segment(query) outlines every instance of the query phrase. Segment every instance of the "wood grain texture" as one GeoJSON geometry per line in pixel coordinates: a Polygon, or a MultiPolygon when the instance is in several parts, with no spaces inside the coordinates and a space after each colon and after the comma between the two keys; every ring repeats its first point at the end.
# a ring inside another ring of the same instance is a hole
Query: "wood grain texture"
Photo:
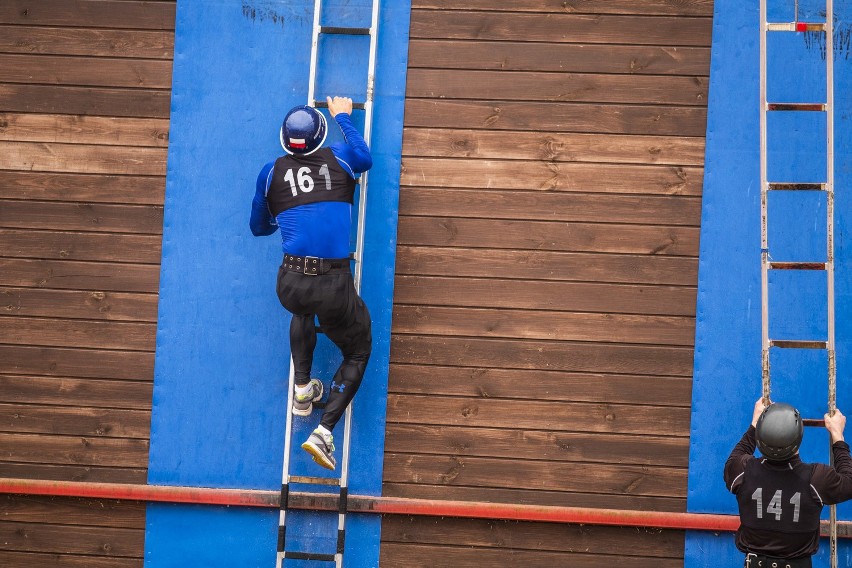
{"type": "MultiPolygon", "coordinates": [[[[143,264],[159,264],[161,256],[161,234],[138,235],[34,230],[30,229],[0,229],[0,249],[5,257],[50,259],[55,260],[103,261],[110,262],[116,261],[143,264]]],[[[92,207],[88,204],[87,211],[81,216],[79,211],[80,205],[64,205],[77,219],[77,223],[95,220],[92,207]]],[[[13,219],[11,224],[23,224],[36,225],[32,215],[27,223],[28,219],[13,219]]],[[[143,216],[157,216],[157,211],[145,210],[143,216]]],[[[35,211],[46,204],[42,203],[29,207],[35,211]]],[[[73,219],[59,217],[63,222],[68,223],[73,219]]]]}
{"type": "Polygon", "coordinates": [[[0,500],[0,514],[4,520],[18,522],[49,522],[55,524],[74,524],[75,520],[84,521],[94,526],[117,527],[122,528],[145,529],[145,504],[136,502],[101,499],[89,499],[43,496],[1,495],[0,500]]]}
{"type": "Polygon", "coordinates": [[[382,522],[382,542],[417,543],[455,546],[494,547],[505,546],[509,548],[561,552],[581,552],[595,554],[607,554],[617,550],[636,556],[647,556],[665,558],[676,558],[681,555],[684,542],[683,531],[636,530],[629,527],[613,527],[502,521],[394,516],[385,516],[382,522]]]}
{"type": "Polygon", "coordinates": [[[136,440],[121,438],[106,438],[63,436],[8,434],[0,432],[0,441],[4,449],[4,460],[22,463],[43,463],[94,466],[128,467],[143,468],[148,466],[148,440],[136,440]]]}
{"type": "MultiPolygon", "coordinates": [[[[0,432],[10,433],[15,432],[27,434],[44,434],[66,436],[77,436],[89,438],[111,438],[122,442],[122,438],[137,439],[146,446],[150,427],[150,416],[148,412],[134,410],[40,405],[30,405],[24,406],[4,403],[0,405],[0,432]]],[[[134,467],[141,467],[138,463],[134,467]]]]}
{"type": "Polygon", "coordinates": [[[158,293],[159,266],[153,265],[118,263],[105,263],[4,258],[0,257],[0,286],[48,288],[82,290],[99,292],[104,291],[158,293]]]}
{"type": "Polygon", "coordinates": [[[0,22],[23,25],[85,27],[100,28],[127,28],[165,30],[174,30],[176,6],[174,2],[167,2],[136,0],[40,0],[36,2],[29,0],[5,0],[0,6],[0,22]]]}
{"type": "Polygon", "coordinates": [[[626,134],[704,137],[706,127],[706,108],[698,106],[686,107],[667,107],[651,105],[623,105],[558,102],[523,102],[503,101],[496,97],[485,101],[462,100],[418,99],[406,98],[405,127],[429,127],[496,130],[503,131],[533,131],[626,134]],[[547,117],[546,125],[540,124],[543,116],[547,117]]]}
{"type": "Polygon", "coordinates": [[[677,434],[683,436],[688,432],[690,413],[688,408],[642,406],[628,404],[555,402],[551,401],[491,399],[419,395],[404,395],[390,394],[388,398],[387,417],[389,422],[471,427],[532,429],[553,432],[590,432],[660,436],[677,434]]]}
{"type": "Polygon", "coordinates": [[[74,481],[101,483],[120,483],[143,484],[147,483],[147,468],[122,468],[79,465],[62,465],[8,462],[0,461],[0,476],[11,478],[74,481]]]}
{"type": "Polygon", "coordinates": [[[436,38],[504,41],[516,41],[519,37],[529,42],[549,42],[686,46],[710,46],[711,28],[709,18],[660,17],[648,18],[631,15],[585,14],[555,14],[547,15],[523,13],[491,12],[456,10],[412,10],[410,34],[412,38],[436,38]]]}
{"type": "Polygon", "coordinates": [[[46,553],[14,552],[3,550],[0,554],[4,563],[4,568],[32,568],[36,566],[50,566],[54,568],[140,568],[144,567],[144,560],[140,557],[126,558],[114,557],[100,557],[84,555],[64,555],[60,553],[46,553]]]}
{"type": "Polygon", "coordinates": [[[690,407],[691,378],[568,372],[537,369],[506,369],[487,366],[471,367],[394,363],[390,365],[388,391],[395,394],[447,395],[472,398],[580,402],[602,402],[640,405],[690,407]],[[536,388],[530,389],[529,384],[534,384],[536,388]]]}
{"type": "Polygon", "coordinates": [[[9,345],[0,345],[0,373],[9,374],[31,374],[52,377],[102,378],[120,380],[153,381],[154,354],[150,352],[132,351],[118,351],[9,345]]]}
{"type": "Polygon", "coordinates": [[[444,247],[489,248],[590,252],[685,256],[695,257],[698,253],[699,228],[674,226],[625,225],[617,226],[606,223],[589,223],[491,219],[456,217],[432,217],[404,216],[399,219],[397,239],[400,244],[444,247]],[[494,233],[502,237],[498,240],[494,240],[494,233]]]}
{"type": "Polygon", "coordinates": [[[412,39],[409,44],[409,68],[458,69],[468,69],[502,71],[530,71],[564,73],[591,73],[653,75],[705,76],[709,67],[710,49],[705,47],[653,46],[558,43],[526,43],[519,41],[507,41],[503,42],[437,39],[412,39]]]}
{"type": "Polygon", "coordinates": [[[497,249],[459,249],[453,248],[398,246],[397,273],[405,275],[471,277],[485,277],[494,276],[532,280],[581,281],[694,286],[696,282],[697,261],[691,258],[639,255],[591,254],[542,251],[509,251],[497,249]]]}
{"type": "Polygon", "coordinates": [[[401,304],[508,308],[521,308],[533,310],[549,310],[628,313],[689,316],[694,314],[696,290],[692,287],[535,280],[527,279],[506,279],[512,275],[502,271],[499,278],[479,278],[464,276],[426,276],[397,274],[394,291],[396,302],[401,304]]]}
{"type": "Polygon", "coordinates": [[[651,316],[604,313],[595,314],[558,311],[532,312],[525,310],[435,307],[437,306],[410,306],[397,304],[394,311],[392,333],[419,335],[509,338],[514,339],[523,339],[686,346],[694,346],[695,325],[693,317],[651,316]]]}
{"type": "Polygon", "coordinates": [[[516,132],[511,135],[511,144],[507,144],[507,135],[499,131],[437,128],[409,128],[404,129],[403,142],[403,156],[419,158],[428,157],[518,160],[535,160],[547,162],[591,162],[599,165],[608,163],[629,164],[656,164],[694,166],[703,166],[705,139],[698,137],[681,137],[604,134],[588,134],[564,132],[516,132]]]}
{"type": "Polygon", "coordinates": [[[638,2],[631,0],[517,0],[509,4],[503,4],[488,0],[467,0],[460,2],[453,0],[413,0],[412,9],[437,9],[445,11],[462,10],[479,10],[520,12],[567,13],[660,15],[664,14],[682,16],[700,16],[711,17],[713,13],[713,0],[645,0],[638,2]]]}
{"type": "Polygon", "coordinates": [[[0,204],[0,227],[13,228],[46,229],[77,231],[111,232],[162,235],[163,208],[149,206],[75,203],[40,202],[17,200],[2,200],[0,204]]]}
{"type": "Polygon", "coordinates": [[[78,347],[86,348],[146,351],[154,352],[156,324],[140,322],[96,321],[35,317],[27,317],[0,315],[0,343],[37,346],[78,347]]]}
{"type": "Polygon", "coordinates": [[[15,25],[0,25],[0,53],[20,53],[27,54],[125,57],[159,59],[171,61],[174,47],[174,32],[170,30],[158,31],[102,29],[15,25]]]}
{"type": "Polygon", "coordinates": [[[94,203],[119,203],[152,205],[162,207],[164,199],[165,181],[164,176],[143,176],[88,174],[0,170],[0,198],[9,199],[25,199],[45,201],[76,201],[94,203]]]}
{"type": "Polygon", "coordinates": [[[0,168],[16,170],[140,175],[165,175],[166,167],[166,149],[148,148],[79,144],[63,144],[40,142],[8,142],[0,141],[0,168]]]}
{"type": "Polygon", "coordinates": [[[113,292],[41,289],[37,288],[8,288],[0,287],[0,315],[51,317],[61,313],[63,317],[75,319],[123,321],[157,323],[157,296],[153,294],[140,294],[113,292]]]}
{"type": "Polygon", "coordinates": [[[73,527],[62,525],[41,524],[0,521],[0,540],[2,549],[16,551],[39,552],[47,550],[67,554],[126,557],[135,555],[142,548],[144,541],[144,531],[132,529],[100,527],[73,527]]]}
{"type": "Polygon", "coordinates": [[[0,54],[0,83],[13,83],[113,87],[135,87],[153,89],[170,89],[172,61],[162,60],[73,56],[30,55],[22,54],[0,54]]]}
{"type": "Polygon", "coordinates": [[[85,406],[100,408],[143,410],[150,411],[152,406],[153,382],[147,381],[108,380],[55,377],[0,375],[0,403],[36,404],[55,406],[85,406]]]}
{"type": "Polygon", "coordinates": [[[110,117],[41,114],[0,113],[0,140],[20,142],[41,142],[87,144],[97,144],[113,146],[137,146],[166,148],[168,144],[168,121],[161,119],[145,119],[110,117]]]}
{"type": "Polygon", "coordinates": [[[104,88],[5,83],[0,85],[0,97],[3,101],[3,111],[10,112],[110,116],[119,117],[168,118],[170,107],[170,92],[166,90],[159,90],[132,88],[104,88]]]}

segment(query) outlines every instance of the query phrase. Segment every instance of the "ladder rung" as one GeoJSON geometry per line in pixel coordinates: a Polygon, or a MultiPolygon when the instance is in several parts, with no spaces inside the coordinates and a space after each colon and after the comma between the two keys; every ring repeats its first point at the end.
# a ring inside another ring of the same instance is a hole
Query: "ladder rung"
{"type": "Polygon", "coordinates": [[[768,190],[797,191],[824,191],[828,188],[826,183],[804,183],[770,182],[768,185],[768,190]]]}
{"type": "Polygon", "coordinates": [[[320,29],[320,33],[340,35],[371,35],[371,28],[347,27],[321,26],[320,29]]]}
{"type": "MultiPolygon", "coordinates": [[[[328,106],[327,101],[322,101],[316,100],[318,101],[314,101],[314,108],[327,108],[328,106]]],[[[361,102],[353,102],[353,109],[361,110],[365,110],[365,103],[361,102]]]]}
{"type": "Polygon", "coordinates": [[[340,480],[336,478],[303,476],[290,475],[289,478],[291,483],[312,484],[317,485],[336,486],[340,486],[340,480]]]}
{"type": "Polygon", "coordinates": [[[803,340],[770,340],[770,346],[781,348],[800,349],[827,349],[827,341],[803,340]]]}
{"type": "Polygon", "coordinates": [[[790,23],[766,23],[766,31],[783,31],[804,32],[825,31],[826,27],[825,23],[788,22],[790,23]]]}
{"type": "Polygon", "coordinates": [[[826,263],[810,262],[769,262],[769,269],[782,270],[826,270],[826,263]]]}
{"type": "Polygon", "coordinates": [[[825,425],[824,419],[802,419],[803,426],[816,427],[824,427],[825,425]]]}
{"type": "Polygon", "coordinates": [[[824,103],[767,103],[767,111],[825,111],[827,105],[824,103]]]}
{"type": "Polygon", "coordinates": [[[334,554],[306,553],[308,552],[293,552],[285,551],[283,556],[287,559],[314,561],[334,562],[336,559],[336,555],[334,554]]]}

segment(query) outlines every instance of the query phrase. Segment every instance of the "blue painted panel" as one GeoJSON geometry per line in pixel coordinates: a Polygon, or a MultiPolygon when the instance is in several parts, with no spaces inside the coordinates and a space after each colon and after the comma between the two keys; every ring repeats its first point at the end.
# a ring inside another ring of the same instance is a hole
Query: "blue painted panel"
{"type": "MultiPolygon", "coordinates": [[[[289,318],[275,296],[275,277],[281,254],[280,237],[254,238],[247,226],[256,175],[263,164],[281,154],[277,132],[285,111],[307,99],[313,0],[179,0],[177,12],[171,118],[149,471],[149,484],[275,489],[280,487],[289,358],[288,338],[289,318]]],[[[373,318],[374,347],[363,385],[354,402],[350,489],[354,493],[380,495],[381,486],[402,128],[410,1],[382,2],[372,145],[374,166],[370,173],[363,295],[373,318]]],[[[146,566],[274,566],[278,511],[151,504],[147,511],[146,566]]],[[[325,40],[323,58],[334,62],[321,68],[317,95],[344,94],[363,101],[367,46],[363,37],[325,40]]],[[[380,520],[377,516],[350,514],[347,521],[346,563],[350,566],[375,566],[378,562],[380,520]]],[[[335,530],[336,515],[291,512],[293,548],[312,546],[335,530]]],[[[330,0],[325,3],[323,24],[369,26],[369,0],[330,0]]],[[[318,421],[318,413],[307,419],[296,418],[292,473],[306,475],[328,474],[304,456],[298,445],[318,421]]],[[[322,336],[315,358],[315,372],[327,382],[340,360],[337,350],[322,336]]],[[[356,110],[352,119],[362,129],[364,113],[356,110]]],[[[338,447],[342,446],[342,422],[335,431],[338,447]]],[[[340,139],[334,127],[328,141],[340,139]]]]}
{"type": "MultiPolygon", "coordinates": [[[[722,477],[723,463],[749,424],[754,402],[761,394],[759,172],[759,5],[758,1],[716,0],[715,6],[700,251],[688,499],[688,511],[737,514],[736,499],[726,491],[722,477]]],[[[852,202],[848,189],[852,180],[852,164],[848,152],[852,136],[848,118],[852,107],[848,94],[852,77],[849,60],[849,5],[835,3],[838,46],[835,71],[836,113],[836,291],[838,378],[838,407],[852,412],[852,384],[849,380],[850,322],[846,316],[851,308],[849,236],[852,202]]],[[[825,181],[825,119],[817,113],[774,113],[769,119],[769,176],[772,181],[825,181]]],[[[824,98],[824,42],[818,34],[771,34],[768,88],[770,101],[821,102],[824,98]]],[[[775,260],[825,260],[825,195],[774,193],[769,200],[770,253],[775,260]]],[[[824,338],[826,326],[825,274],[773,273],[770,279],[770,328],[772,338],[824,338]]],[[[826,407],[826,358],[824,353],[772,350],[773,399],[796,404],[807,417],[821,417],[826,407]]],[[[736,566],[742,561],[731,536],[689,532],[686,541],[686,566],[736,566]]],[[[801,453],[805,461],[828,461],[828,440],[824,430],[808,428],[801,453]]],[[[770,20],[793,21],[794,1],[770,2],[770,20]]],[[[800,20],[819,21],[824,2],[800,1],[800,20]]],[[[840,518],[852,520],[852,510],[847,503],[839,508],[840,518]]],[[[850,555],[850,544],[842,542],[842,559],[850,555]]]]}

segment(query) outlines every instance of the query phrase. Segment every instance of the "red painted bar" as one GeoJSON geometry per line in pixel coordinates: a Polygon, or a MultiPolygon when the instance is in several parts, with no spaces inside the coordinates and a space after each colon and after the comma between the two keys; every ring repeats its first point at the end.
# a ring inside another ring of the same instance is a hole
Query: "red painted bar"
{"type": "MultiPolygon", "coordinates": [[[[347,503],[349,511],[366,513],[473,518],[580,524],[661,528],[728,532],[735,531],[739,525],[739,517],[731,515],[622,510],[456,501],[349,495],[347,503]]],[[[79,482],[19,479],[0,479],[0,494],[34,495],[215,505],[278,508],[280,496],[278,491],[79,482]]],[[[304,493],[290,492],[292,508],[337,511],[337,495],[330,493],[304,493]]],[[[852,522],[838,522],[838,535],[844,538],[852,538],[852,522]]]]}

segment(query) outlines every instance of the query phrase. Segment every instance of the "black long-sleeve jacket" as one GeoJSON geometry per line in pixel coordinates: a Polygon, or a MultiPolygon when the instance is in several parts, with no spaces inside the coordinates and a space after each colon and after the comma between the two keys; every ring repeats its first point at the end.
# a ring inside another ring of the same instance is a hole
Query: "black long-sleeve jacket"
{"type": "Polygon", "coordinates": [[[738,550],[783,558],[798,558],[813,555],[819,547],[819,519],[822,507],[852,499],[852,459],[849,445],[841,441],[835,442],[832,447],[834,466],[804,463],[797,455],[788,461],[778,462],[753,456],[756,447],[755,428],[750,426],[725,463],[724,477],[727,488],[737,496],[741,523],[735,537],[738,550]]]}

